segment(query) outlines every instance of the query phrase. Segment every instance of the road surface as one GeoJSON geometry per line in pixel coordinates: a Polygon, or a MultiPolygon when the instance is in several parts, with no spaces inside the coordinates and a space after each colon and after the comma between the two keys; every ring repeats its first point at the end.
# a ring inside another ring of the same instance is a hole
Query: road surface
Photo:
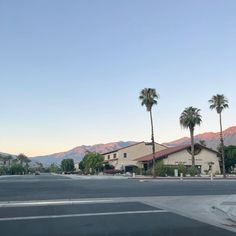
{"type": "Polygon", "coordinates": [[[132,179],[107,179],[101,180],[87,179],[72,179],[65,176],[48,175],[30,176],[22,176],[0,177],[0,223],[1,235],[6,236],[11,235],[26,236],[43,235],[41,236],[80,235],[84,235],[88,236],[93,235],[133,235],[137,236],[146,235],[172,235],[176,236],[193,235],[210,235],[219,236],[224,235],[229,236],[236,234],[228,228],[223,226],[221,227],[196,220],[170,210],[168,207],[158,207],[158,198],[163,199],[173,197],[198,197],[236,194],[236,181],[188,181],[184,182],[178,181],[164,181],[142,182],[132,179]]]}

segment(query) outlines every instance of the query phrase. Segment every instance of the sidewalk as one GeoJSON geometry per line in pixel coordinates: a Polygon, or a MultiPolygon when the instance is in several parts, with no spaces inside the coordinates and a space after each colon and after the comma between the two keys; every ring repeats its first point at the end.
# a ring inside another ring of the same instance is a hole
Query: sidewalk
{"type": "Polygon", "coordinates": [[[151,205],[165,209],[180,215],[210,224],[215,225],[219,227],[228,229],[236,233],[236,195],[205,195],[203,196],[171,196],[147,198],[146,203],[151,205]]]}
{"type": "Polygon", "coordinates": [[[216,200],[214,205],[212,206],[212,210],[218,217],[223,218],[228,221],[231,221],[235,226],[236,228],[236,195],[230,195],[222,199],[216,200]]]}
{"type": "Polygon", "coordinates": [[[131,176],[128,178],[132,179],[136,179],[141,181],[142,182],[149,182],[163,180],[180,180],[184,181],[189,180],[200,180],[209,181],[213,180],[222,181],[236,181],[236,175],[227,176],[226,178],[222,178],[224,177],[220,175],[216,176],[213,176],[212,180],[210,175],[194,176],[196,177],[189,176],[183,177],[181,180],[181,177],[176,177],[172,176],[162,177],[158,176],[154,177],[150,176],[136,175],[135,176],[131,176]]]}

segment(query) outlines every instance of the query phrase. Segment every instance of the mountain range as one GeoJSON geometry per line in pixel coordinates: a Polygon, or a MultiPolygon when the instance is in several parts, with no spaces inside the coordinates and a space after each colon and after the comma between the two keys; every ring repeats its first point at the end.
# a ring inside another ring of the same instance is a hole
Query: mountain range
{"type": "Polygon", "coordinates": [[[32,157],[30,158],[32,162],[40,162],[45,166],[47,166],[53,163],[58,164],[60,164],[63,159],[70,158],[74,159],[75,163],[81,161],[84,156],[87,152],[92,152],[103,153],[125,147],[137,143],[133,141],[120,141],[118,142],[113,142],[105,144],[88,145],[84,145],[76,147],[71,150],[64,152],[57,153],[43,156],[32,157]]]}
{"type": "MultiPolygon", "coordinates": [[[[195,142],[199,142],[200,140],[204,140],[207,147],[211,148],[215,150],[216,150],[220,143],[220,134],[219,132],[213,133],[215,132],[208,132],[200,134],[199,134],[194,137],[195,142]]],[[[226,146],[231,145],[236,145],[236,126],[233,126],[223,131],[224,141],[224,143],[226,146]]],[[[182,145],[190,143],[190,138],[188,137],[184,137],[177,140],[171,142],[165,143],[164,144],[164,145],[171,146],[175,146],[182,145]]]]}
{"type": "MultiPolygon", "coordinates": [[[[103,153],[107,152],[128,146],[137,143],[134,141],[121,141],[117,142],[113,142],[105,144],[98,144],[90,146],[83,145],[75,148],[71,150],[67,151],[44,156],[31,157],[32,162],[41,162],[43,165],[47,166],[53,163],[60,164],[63,159],[68,158],[73,158],[75,162],[79,162],[87,152],[94,152],[103,153]]],[[[195,136],[195,142],[199,142],[200,140],[204,140],[207,146],[208,147],[216,150],[220,142],[219,137],[219,133],[208,132],[206,133],[199,134],[195,136]]],[[[224,139],[226,146],[231,145],[236,145],[236,125],[223,131],[224,139]]],[[[190,138],[184,136],[183,138],[170,142],[163,144],[170,147],[191,143],[190,142],[190,138]]]]}

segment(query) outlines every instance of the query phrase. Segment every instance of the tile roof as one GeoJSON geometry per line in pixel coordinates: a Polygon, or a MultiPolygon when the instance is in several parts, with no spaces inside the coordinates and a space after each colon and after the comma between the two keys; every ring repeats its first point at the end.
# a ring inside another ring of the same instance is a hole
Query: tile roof
{"type": "Polygon", "coordinates": [[[133,146],[138,145],[142,143],[144,143],[144,141],[136,143],[135,143],[128,146],[122,147],[118,149],[117,149],[104,153],[101,154],[104,155],[116,152],[123,149],[128,148],[133,146]]]}
{"type": "MultiPolygon", "coordinates": [[[[176,153],[183,150],[191,147],[190,143],[185,145],[177,146],[176,147],[172,147],[159,151],[155,153],[155,159],[158,159],[166,157],[171,154],[176,153]]],[[[153,159],[153,154],[149,154],[149,155],[144,156],[136,159],[136,161],[142,161],[140,162],[149,161],[153,159]]],[[[218,154],[218,152],[214,150],[207,147],[203,146],[200,144],[196,143],[195,145],[196,147],[196,145],[208,150],[214,152],[218,154]]]]}
{"type": "MultiPolygon", "coordinates": [[[[104,153],[101,154],[104,155],[105,155],[120,151],[120,150],[124,149],[137,145],[144,143],[145,143],[143,140],[142,142],[138,142],[130,145],[128,146],[127,146],[117,149],[104,153]]],[[[155,144],[157,144],[161,146],[166,147],[165,145],[161,144],[155,142],[155,144]]]]}

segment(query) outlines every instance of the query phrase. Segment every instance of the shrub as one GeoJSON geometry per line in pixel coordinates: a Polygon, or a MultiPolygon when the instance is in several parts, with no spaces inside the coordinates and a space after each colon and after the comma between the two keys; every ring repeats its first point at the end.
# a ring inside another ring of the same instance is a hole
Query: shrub
{"type": "Polygon", "coordinates": [[[183,163],[179,163],[177,168],[178,170],[178,176],[179,174],[179,177],[182,172],[184,177],[185,177],[187,172],[187,168],[186,167],[183,163]]]}
{"type": "Polygon", "coordinates": [[[198,174],[198,168],[194,166],[191,166],[188,171],[188,173],[191,175],[189,176],[194,176],[198,174]]]}
{"type": "Polygon", "coordinates": [[[3,166],[1,167],[0,168],[0,175],[5,175],[9,173],[9,169],[7,167],[3,166]]]}
{"type": "Polygon", "coordinates": [[[161,161],[157,161],[155,167],[155,174],[158,176],[166,176],[166,168],[162,160],[161,161]]]}
{"type": "Polygon", "coordinates": [[[174,176],[174,170],[177,169],[173,166],[165,166],[165,172],[166,176],[174,176]]]}
{"type": "Polygon", "coordinates": [[[14,164],[16,165],[13,165],[10,167],[10,171],[9,169],[10,174],[15,175],[21,175],[25,173],[26,173],[26,170],[25,169],[22,165],[18,164],[14,164]]]}
{"type": "Polygon", "coordinates": [[[138,175],[142,174],[142,168],[140,168],[135,166],[134,168],[133,166],[133,173],[136,173],[134,174],[138,175]]]}

